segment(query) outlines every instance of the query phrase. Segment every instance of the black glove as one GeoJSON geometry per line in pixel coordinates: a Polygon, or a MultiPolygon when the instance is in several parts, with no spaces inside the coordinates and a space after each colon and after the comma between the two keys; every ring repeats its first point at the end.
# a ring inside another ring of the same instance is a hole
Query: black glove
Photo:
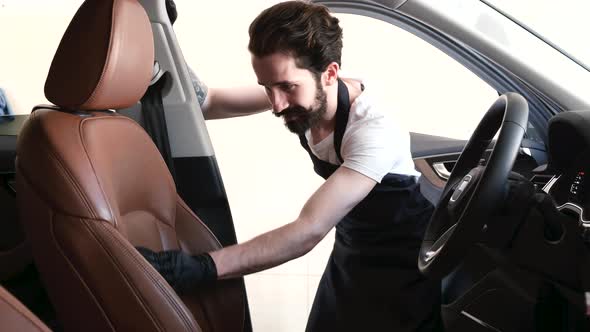
{"type": "Polygon", "coordinates": [[[179,250],[175,250],[156,252],[144,247],[137,247],[138,252],[154,267],[175,290],[179,294],[185,293],[205,282],[217,280],[217,272],[215,264],[211,256],[207,253],[192,256],[179,250]]]}

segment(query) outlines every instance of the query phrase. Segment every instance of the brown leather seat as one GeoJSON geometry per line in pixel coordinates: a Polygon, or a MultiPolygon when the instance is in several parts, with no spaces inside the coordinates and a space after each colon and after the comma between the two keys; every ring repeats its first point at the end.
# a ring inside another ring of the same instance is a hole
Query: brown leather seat
{"type": "Polygon", "coordinates": [[[48,332],[51,330],[14,297],[3,288],[0,286],[0,326],[2,326],[2,331],[9,332],[37,332],[39,331],[48,332]]]}
{"type": "Polygon", "coordinates": [[[17,198],[22,222],[31,244],[34,258],[61,324],[69,331],[243,331],[245,316],[245,295],[242,285],[236,280],[217,282],[181,298],[133,247],[144,246],[156,251],[180,248],[192,254],[219,248],[220,244],[209,230],[178,196],[171,176],[160,154],[145,131],[132,120],[108,110],[125,108],[137,103],[149,84],[154,58],[152,30],[144,9],[136,0],[88,0],[81,7],[67,29],[53,60],[45,86],[46,98],[58,106],[42,106],[35,109],[18,137],[17,152],[17,198]]]}

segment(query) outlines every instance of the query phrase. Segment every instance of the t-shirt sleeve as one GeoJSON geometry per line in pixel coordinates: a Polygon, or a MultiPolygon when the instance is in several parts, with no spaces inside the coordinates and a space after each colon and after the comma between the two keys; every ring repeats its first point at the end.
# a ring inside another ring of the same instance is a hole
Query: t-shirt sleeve
{"type": "Polygon", "coordinates": [[[202,81],[199,78],[190,67],[187,66],[192,84],[196,94],[198,102],[200,106],[204,106],[203,105],[206,99],[208,91],[208,88],[206,84],[202,81]]]}
{"type": "Polygon", "coordinates": [[[376,116],[349,124],[342,141],[342,157],[344,161],[342,165],[358,172],[380,183],[384,176],[389,173],[408,158],[411,158],[409,142],[409,133],[398,130],[391,120],[382,116],[376,116]]]}

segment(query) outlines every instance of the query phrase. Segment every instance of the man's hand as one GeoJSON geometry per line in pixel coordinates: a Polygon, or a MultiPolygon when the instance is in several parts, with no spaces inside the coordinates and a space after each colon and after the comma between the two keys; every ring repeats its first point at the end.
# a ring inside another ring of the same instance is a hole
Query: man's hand
{"type": "Polygon", "coordinates": [[[197,287],[204,282],[212,281],[217,279],[217,270],[214,262],[209,254],[205,253],[193,256],[185,253],[180,250],[175,250],[156,252],[144,247],[137,247],[138,252],[154,267],[175,290],[179,294],[185,293],[197,287]]]}

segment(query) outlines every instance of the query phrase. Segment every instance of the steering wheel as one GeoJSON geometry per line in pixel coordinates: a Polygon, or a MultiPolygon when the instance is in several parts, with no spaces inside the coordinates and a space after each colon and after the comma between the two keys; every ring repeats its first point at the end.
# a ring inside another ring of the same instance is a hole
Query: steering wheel
{"type": "Polygon", "coordinates": [[[515,93],[506,93],[498,98],[486,113],[465,147],[454,167],[428,225],[421,247],[418,260],[419,269],[424,274],[442,278],[459,264],[471,246],[477,242],[487,227],[488,218],[503,200],[505,192],[505,186],[517,155],[527,126],[528,116],[528,103],[523,97],[515,93]],[[486,166],[480,166],[480,161],[498,130],[499,134],[486,166]]]}

